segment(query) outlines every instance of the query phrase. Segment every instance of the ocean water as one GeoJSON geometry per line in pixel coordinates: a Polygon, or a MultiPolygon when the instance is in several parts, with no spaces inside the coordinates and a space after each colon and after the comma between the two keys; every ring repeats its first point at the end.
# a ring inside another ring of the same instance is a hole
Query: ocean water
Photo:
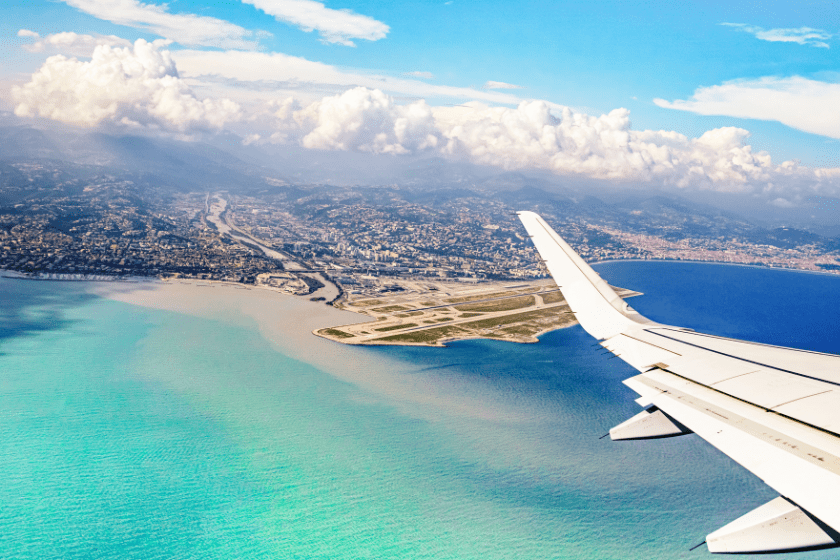
{"type": "MultiPolygon", "coordinates": [[[[465,340],[445,349],[335,347],[335,356],[305,362],[264,338],[258,325],[228,313],[202,317],[136,306],[91,295],[83,284],[0,280],[0,525],[0,558],[395,559],[689,558],[707,555],[705,549],[687,552],[711,531],[776,496],[757,479],[695,436],[645,442],[614,443],[599,436],[637,411],[633,393],[619,382],[635,372],[621,362],[599,354],[580,327],[554,331],[534,345],[465,340]],[[392,383],[410,387],[410,396],[383,389],[392,383]],[[460,407],[439,404],[442,387],[460,407]]],[[[726,266],[679,263],[609,263],[596,268],[610,282],[647,293],[631,304],[651,318],[718,334],[838,353],[840,341],[835,318],[840,305],[840,277],[726,266]]],[[[829,551],[801,554],[797,558],[830,558],[829,551]]]]}

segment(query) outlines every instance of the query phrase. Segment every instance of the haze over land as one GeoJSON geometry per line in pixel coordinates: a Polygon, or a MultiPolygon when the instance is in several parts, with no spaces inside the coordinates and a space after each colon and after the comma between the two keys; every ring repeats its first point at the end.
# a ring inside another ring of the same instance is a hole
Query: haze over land
{"type": "MultiPolygon", "coordinates": [[[[823,4],[764,3],[753,8],[711,4],[678,8],[665,3],[637,6],[615,3],[527,6],[505,3],[475,6],[460,2],[395,6],[261,0],[217,6],[185,1],[174,4],[71,0],[8,6],[0,31],[9,37],[0,102],[3,107],[0,154],[4,164],[4,238],[11,238],[4,266],[37,271],[57,257],[16,252],[31,239],[45,240],[36,215],[50,232],[60,223],[73,222],[62,234],[118,235],[124,241],[97,271],[126,273],[125,263],[148,264],[124,238],[146,239],[146,245],[179,237],[199,243],[203,198],[226,192],[232,218],[253,236],[262,227],[267,238],[315,264],[326,255],[342,266],[381,259],[409,269],[429,265],[454,273],[530,274],[532,254],[508,212],[528,208],[545,213],[587,258],[676,258],[755,263],[811,269],[835,270],[840,201],[839,123],[831,115],[838,99],[831,48],[836,40],[823,4]],[[120,202],[124,229],[105,225],[115,196],[120,202]],[[82,219],[78,208],[101,214],[82,219]]],[[[179,261],[161,272],[194,268],[179,261]]]]}

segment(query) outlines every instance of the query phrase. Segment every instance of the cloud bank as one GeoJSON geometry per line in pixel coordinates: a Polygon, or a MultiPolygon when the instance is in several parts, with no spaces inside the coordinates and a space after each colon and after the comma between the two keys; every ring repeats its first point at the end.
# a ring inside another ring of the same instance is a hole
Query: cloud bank
{"type": "Polygon", "coordinates": [[[372,18],[345,10],[328,9],[323,3],[312,0],[242,0],[245,4],[250,4],[268,14],[274,16],[277,20],[289,23],[309,32],[317,30],[324,42],[341,44],[348,46],[355,46],[351,39],[361,39],[375,41],[384,38],[389,30],[389,26],[372,18]]]}
{"type": "Polygon", "coordinates": [[[772,42],[780,42],[795,43],[801,45],[808,45],[821,48],[829,48],[827,41],[834,36],[824,30],[806,27],[794,28],[777,28],[766,30],[760,27],[741,23],[721,23],[720,25],[731,27],[754,35],[757,39],[772,42]]]}
{"type": "MultiPolygon", "coordinates": [[[[60,55],[50,57],[26,85],[13,88],[17,115],[43,117],[83,126],[107,125],[184,132],[219,129],[234,122],[247,143],[293,143],[309,149],[354,151],[394,155],[423,153],[508,169],[545,169],[561,175],[672,186],[676,188],[759,194],[770,201],[795,201],[807,194],[837,195],[840,191],[840,169],[808,169],[790,161],[775,165],[767,152],[754,153],[747,143],[748,131],[730,126],[711,130],[694,139],[672,131],[633,130],[627,109],[617,109],[597,117],[540,100],[520,101],[516,107],[491,106],[474,100],[458,106],[431,106],[424,101],[399,102],[379,89],[360,86],[350,87],[339,94],[307,100],[279,96],[246,112],[229,99],[198,99],[180,76],[172,57],[160,41],[151,44],[140,39],[131,47],[96,46],[88,63],[60,55]]],[[[291,57],[263,56],[274,64],[309,70],[312,63],[291,57]]],[[[336,70],[323,64],[320,70],[335,79],[336,70]]],[[[246,75],[259,68],[238,67],[246,75]]],[[[766,108],[770,110],[777,101],[769,101],[766,108]]],[[[703,95],[690,103],[702,103],[703,95]]]]}
{"type": "Polygon", "coordinates": [[[216,100],[199,100],[180,78],[168,51],[160,49],[161,42],[149,43],[139,38],[133,46],[124,48],[102,45],[95,47],[90,61],[85,62],[59,55],[49,57],[27,84],[11,89],[16,104],[15,113],[19,116],[40,116],[75,125],[92,126],[103,124],[115,124],[132,127],[144,127],[183,132],[205,129],[217,129],[240,117],[240,106],[226,99],[216,100]]]}
{"type": "Polygon", "coordinates": [[[792,162],[774,163],[767,152],[754,153],[747,143],[748,131],[731,126],[708,131],[696,139],[671,131],[632,130],[627,109],[617,109],[596,118],[564,107],[559,110],[545,101],[525,101],[515,108],[488,106],[475,101],[454,107],[431,107],[422,101],[401,105],[381,91],[358,87],[304,106],[291,98],[275,103],[274,121],[267,121],[271,137],[252,136],[250,142],[271,141],[297,144],[310,149],[361,151],[386,154],[429,153],[507,169],[544,169],[562,175],[617,181],[667,185],[677,188],[755,194],[770,199],[798,200],[811,193],[840,194],[840,169],[809,169],[792,162]]]}
{"type": "Polygon", "coordinates": [[[752,182],[764,179],[764,172],[771,163],[768,154],[753,154],[750,147],[742,143],[749,133],[743,129],[723,128],[709,131],[699,138],[691,139],[675,132],[663,131],[636,131],[631,129],[628,110],[617,109],[598,117],[578,113],[565,106],[558,115],[543,101],[530,101],[521,103],[517,108],[491,107],[474,104],[466,108],[440,109],[436,111],[437,126],[446,140],[444,151],[454,155],[462,155],[474,162],[508,168],[543,168],[562,174],[574,174],[603,179],[646,181],[657,180],[680,187],[696,187],[735,191],[746,190],[752,182]]]}
{"type": "MultiPolygon", "coordinates": [[[[291,98],[276,103],[267,141],[296,143],[310,149],[361,151],[385,154],[430,153],[508,169],[538,168],[564,175],[623,181],[653,182],[677,187],[733,192],[775,192],[791,182],[834,185],[836,173],[802,168],[791,162],[775,165],[767,153],[755,153],[745,142],[749,135],[746,130],[730,127],[713,129],[694,140],[672,131],[638,131],[631,128],[628,111],[621,108],[596,118],[565,107],[558,111],[545,101],[525,101],[515,108],[489,106],[476,102],[454,107],[430,107],[423,101],[400,105],[381,91],[358,87],[304,106],[291,98]]],[[[248,141],[262,141],[256,135],[248,141]]]]}
{"type": "Polygon", "coordinates": [[[840,112],[837,105],[840,100],[840,84],[823,82],[795,76],[787,78],[767,77],[754,80],[737,80],[714,86],[698,88],[690,99],[670,101],[655,98],[654,103],[660,107],[687,111],[704,115],[722,115],[735,117],[777,121],[802,131],[840,139],[840,112]]]}

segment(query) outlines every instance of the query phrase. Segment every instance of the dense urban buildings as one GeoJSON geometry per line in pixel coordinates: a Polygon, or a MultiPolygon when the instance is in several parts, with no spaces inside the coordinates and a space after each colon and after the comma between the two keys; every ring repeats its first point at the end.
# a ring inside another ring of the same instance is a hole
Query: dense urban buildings
{"type": "Polygon", "coordinates": [[[0,175],[3,182],[0,201],[0,268],[40,276],[177,276],[248,283],[273,283],[303,294],[319,282],[312,272],[322,272],[345,287],[361,286],[387,278],[416,277],[452,278],[466,281],[544,277],[544,272],[514,213],[524,208],[538,210],[589,261],[617,259],[675,259],[737,263],[811,270],[839,271],[840,242],[791,228],[764,230],[734,217],[651,198],[619,204],[571,204],[567,199],[534,189],[500,192],[477,189],[430,189],[419,186],[342,187],[265,181],[261,188],[201,191],[166,189],[133,176],[103,173],[101,169],[59,163],[29,162],[6,164],[0,175]]]}

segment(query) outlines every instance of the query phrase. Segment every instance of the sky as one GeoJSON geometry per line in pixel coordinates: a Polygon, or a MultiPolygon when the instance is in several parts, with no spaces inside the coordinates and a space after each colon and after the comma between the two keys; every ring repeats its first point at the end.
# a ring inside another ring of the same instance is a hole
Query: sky
{"type": "Polygon", "coordinates": [[[374,152],[389,157],[424,153],[507,169],[538,168],[565,175],[693,189],[753,193],[778,206],[799,204],[813,195],[840,196],[840,69],[835,58],[840,45],[840,17],[835,2],[601,1],[597,2],[477,1],[236,0],[223,2],[133,0],[7,0],[0,23],[0,108],[22,117],[110,131],[166,134],[194,140],[222,131],[236,132],[246,144],[295,144],[309,149],[374,152]]]}

